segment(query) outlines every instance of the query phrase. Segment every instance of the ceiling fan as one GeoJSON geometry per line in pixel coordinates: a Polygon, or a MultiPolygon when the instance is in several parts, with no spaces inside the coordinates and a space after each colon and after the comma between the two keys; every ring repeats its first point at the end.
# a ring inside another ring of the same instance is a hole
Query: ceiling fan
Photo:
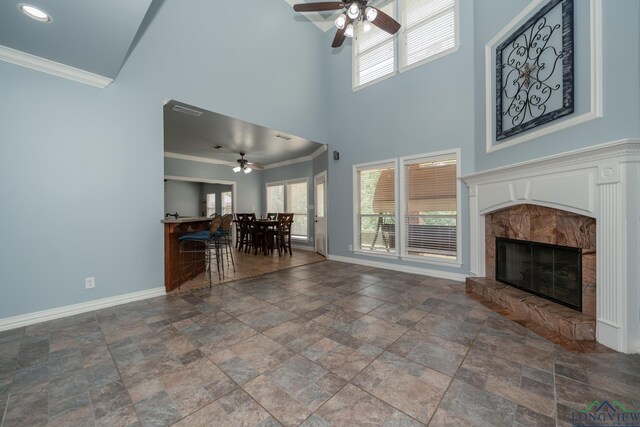
{"type": "Polygon", "coordinates": [[[344,12],[336,19],[335,24],[338,29],[332,44],[333,49],[341,46],[347,37],[353,37],[354,33],[354,23],[359,21],[363,23],[365,32],[369,30],[372,24],[390,34],[394,34],[400,29],[401,25],[395,20],[387,14],[376,8],[371,6],[367,6],[368,0],[348,0],[344,2],[328,2],[306,3],[298,4],[294,5],[294,10],[298,12],[308,12],[327,11],[344,9],[344,12]]]}
{"type": "Polygon", "coordinates": [[[245,154],[244,152],[240,152],[241,158],[236,160],[237,161],[239,165],[234,167],[233,170],[236,173],[242,171],[246,174],[250,173],[253,169],[262,169],[262,166],[256,163],[250,162],[244,158],[245,154]]]}

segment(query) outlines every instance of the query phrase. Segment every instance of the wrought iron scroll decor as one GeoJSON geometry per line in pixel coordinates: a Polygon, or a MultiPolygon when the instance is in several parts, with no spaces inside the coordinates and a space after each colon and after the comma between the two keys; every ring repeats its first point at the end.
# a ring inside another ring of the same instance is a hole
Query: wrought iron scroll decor
{"type": "Polygon", "coordinates": [[[573,0],[551,0],[501,44],[496,48],[496,142],[572,113],[574,108],[573,67],[573,0]]]}

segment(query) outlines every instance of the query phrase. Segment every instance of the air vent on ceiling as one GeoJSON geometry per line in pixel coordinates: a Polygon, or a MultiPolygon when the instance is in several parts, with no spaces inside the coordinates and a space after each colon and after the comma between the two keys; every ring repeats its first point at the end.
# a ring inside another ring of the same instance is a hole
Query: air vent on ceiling
{"type": "Polygon", "coordinates": [[[277,137],[276,138],[284,139],[285,140],[290,141],[292,138],[288,136],[279,134],[275,136],[277,137]]]}
{"type": "Polygon", "coordinates": [[[217,149],[220,149],[224,147],[221,145],[216,145],[211,148],[217,149]]]}
{"type": "Polygon", "coordinates": [[[201,111],[196,110],[192,109],[182,106],[178,105],[174,105],[172,109],[174,111],[193,116],[197,117],[203,114],[201,111]]]}

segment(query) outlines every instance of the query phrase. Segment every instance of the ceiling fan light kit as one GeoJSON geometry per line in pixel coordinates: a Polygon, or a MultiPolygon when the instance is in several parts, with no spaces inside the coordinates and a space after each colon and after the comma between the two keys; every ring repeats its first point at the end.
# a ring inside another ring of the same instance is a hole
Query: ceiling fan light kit
{"type": "Polygon", "coordinates": [[[297,4],[293,6],[294,10],[298,12],[310,12],[327,11],[344,9],[343,13],[339,15],[335,21],[335,25],[338,29],[331,47],[335,48],[341,47],[347,37],[353,37],[355,32],[354,24],[357,22],[362,22],[364,31],[367,32],[371,29],[371,23],[389,34],[394,34],[399,31],[401,25],[394,19],[377,8],[367,5],[370,0],[350,0],[345,2],[329,2],[307,3],[297,4]]]}
{"type": "Polygon", "coordinates": [[[240,152],[241,158],[236,161],[240,164],[232,169],[236,173],[243,172],[247,174],[251,173],[253,169],[249,166],[249,164],[253,165],[261,169],[260,165],[253,163],[250,162],[244,158],[245,154],[244,152],[240,152]]]}
{"type": "Polygon", "coordinates": [[[345,35],[348,37],[353,37],[354,33],[354,27],[352,23],[351,23],[349,24],[348,24],[345,31],[345,35]]]}

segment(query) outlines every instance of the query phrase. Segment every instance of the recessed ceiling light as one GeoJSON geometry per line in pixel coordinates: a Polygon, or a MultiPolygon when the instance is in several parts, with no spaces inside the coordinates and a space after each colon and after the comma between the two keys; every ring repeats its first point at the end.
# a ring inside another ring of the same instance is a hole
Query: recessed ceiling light
{"type": "Polygon", "coordinates": [[[20,11],[27,16],[35,20],[42,22],[48,23],[52,22],[52,18],[48,14],[42,10],[34,6],[27,4],[21,3],[17,5],[17,6],[20,11]]]}

